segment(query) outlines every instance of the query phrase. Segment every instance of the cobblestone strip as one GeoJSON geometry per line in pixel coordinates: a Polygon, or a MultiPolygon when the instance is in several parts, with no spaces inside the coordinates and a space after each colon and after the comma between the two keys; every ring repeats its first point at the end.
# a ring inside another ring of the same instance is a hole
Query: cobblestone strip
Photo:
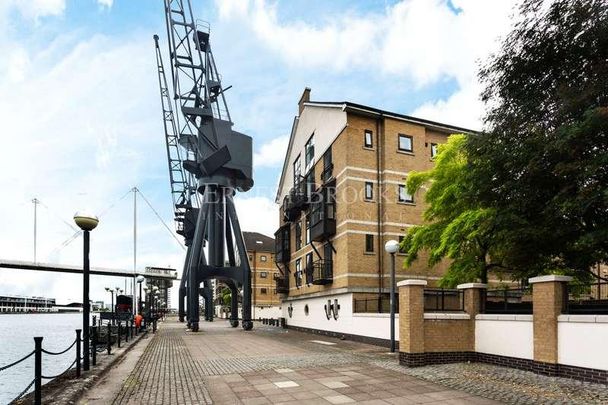
{"type": "Polygon", "coordinates": [[[165,328],[159,330],[142,355],[138,363],[123,384],[120,391],[112,403],[115,404],[212,404],[211,399],[207,390],[201,370],[191,358],[187,349],[181,337],[182,332],[181,327],[177,328],[167,323],[165,328]]]}
{"type": "Polygon", "coordinates": [[[376,360],[371,363],[380,367],[398,372],[473,394],[511,404],[608,404],[608,386],[564,378],[544,376],[521,370],[478,363],[458,363],[409,368],[401,366],[393,361],[376,360]]]}

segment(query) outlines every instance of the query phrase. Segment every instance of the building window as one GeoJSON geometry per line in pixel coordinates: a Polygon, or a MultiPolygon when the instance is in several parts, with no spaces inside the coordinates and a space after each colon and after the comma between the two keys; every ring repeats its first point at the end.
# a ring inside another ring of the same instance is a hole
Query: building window
{"type": "Polygon", "coordinates": [[[260,278],[267,278],[267,272],[260,272],[260,278]]]}
{"type": "Polygon", "coordinates": [[[252,255],[249,255],[250,256],[248,256],[250,263],[253,259],[252,255]]]}
{"type": "Polygon", "coordinates": [[[364,135],[364,146],[368,148],[372,148],[373,146],[373,135],[372,131],[368,130],[365,130],[364,135]]]}
{"type": "Polygon", "coordinates": [[[408,135],[399,134],[398,139],[398,147],[399,151],[409,152],[413,152],[413,137],[408,135]]]}
{"type": "Polygon", "coordinates": [[[267,293],[267,288],[261,288],[260,294],[261,293],[262,295],[266,295],[267,293]]]}
{"type": "Polygon", "coordinates": [[[398,188],[398,200],[399,202],[412,203],[414,202],[414,197],[407,192],[407,187],[404,185],[399,185],[398,188]]]}
{"type": "Polygon", "coordinates": [[[372,200],[373,198],[373,183],[371,182],[365,182],[365,199],[368,200],[372,200]]]}
{"type": "Polygon", "coordinates": [[[323,173],[322,171],[321,176],[323,183],[324,183],[328,181],[332,178],[333,167],[332,156],[332,150],[330,145],[330,148],[324,153],[323,158],[323,173]]]}
{"type": "Polygon", "coordinates": [[[260,257],[260,261],[262,262],[266,262],[267,260],[267,256],[265,255],[261,255],[260,257]]]}
{"type": "Polygon", "coordinates": [[[401,246],[404,239],[404,236],[402,235],[403,236],[399,236],[399,245],[400,245],[399,249],[399,253],[403,254],[407,253],[406,252],[401,246]]]}
{"type": "Polygon", "coordinates": [[[305,145],[305,170],[307,170],[311,167],[314,160],[314,133],[313,133],[305,145]]]}
{"type": "Polygon", "coordinates": [[[366,234],[365,237],[365,252],[368,253],[373,253],[374,251],[374,236],[371,234],[366,234]]]}
{"type": "Polygon", "coordinates": [[[300,155],[298,155],[298,157],[294,160],[293,167],[293,177],[294,187],[295,187],[299,184],[301,175],[301,162],[300,155]]]}
{"type": "Polygon", "coordinates": [[[431,158],[435,158],[437,155],[438,145],[435,143],[431,143],[430,147],[431,157],[431,158]]]}
{"type": "Polygon", "coordinates": [[[302,277],[301,264],[301,260],[299,257],[296,261],[295,266],[295,271],[294,276],[297,289],[298,288],[302,285],[302,277]]]}
{"type": "Polygon", "coordinates": [[[310,219],[307,215],[306,217],[306,243],[307,245],[310,244],[311,240],[310,221],[310,219]]]}
{"type": "Polygon", "coordinates": [[[302,236],[301,221],[297,221],[295,225],[295,243],[296,251],[301,249],[302,247],[302,236]]]}
{"type": "Polygon", "coordinates": [[[313,263],[313,256],[312,252],[306,255],[306,282],[307,284],[311,284],[313,280],[313,267],[312,269],[313,263]]]}

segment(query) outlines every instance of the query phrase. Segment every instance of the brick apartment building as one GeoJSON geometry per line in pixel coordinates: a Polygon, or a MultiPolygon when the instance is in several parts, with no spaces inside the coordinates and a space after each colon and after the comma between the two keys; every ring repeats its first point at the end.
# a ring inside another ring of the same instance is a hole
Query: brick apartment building
{"type": "Polygon", "coordinates": [[[256,232],[243,232],[249,263],[251,268],[252,296],[252,307],[268,307],[280,305],[280,300],[275,287],[274,280],[274,276],[278,271],[274,261],[275,240],[272,238],[256,232]]]}
{"type": "MultiPolygon", "coordinates": [[[[420,171],[432,168],[438,144],[445,143],[449,135],[456,133],[472,133],[470,130],[381,110],[348,102],[319,102],[310,100],[310,89],[306,88],[299,102],[299,114],[294,120],[275,203],[280,204],[280,227],[275,234],[276,244],[276,262],[281,271],[276,278],[277,291],[284,295],[284,303],[309,297],[326,297],[339,293],[352,292],[352,299],[372,299],[388,293],[390,257],[384,250],[384,243],[391,239],[400,240],[410,227],[421,223],[424,206],[421,195],[410,195],[405,186],[407,175],[413,170],[420,171]]],[[[403,269],[399,256],[397,260],[397,281],[410,278],[425,278],[430,285],[435,285],[445,270],[445,266],[428,267],[423,255],[411,268],[403,269]]]]}

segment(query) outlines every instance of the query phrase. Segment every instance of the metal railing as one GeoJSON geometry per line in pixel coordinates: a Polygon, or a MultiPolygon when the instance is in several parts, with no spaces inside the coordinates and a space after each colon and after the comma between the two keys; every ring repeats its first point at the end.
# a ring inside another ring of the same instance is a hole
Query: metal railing
{"type": "Polygon", "coordinates": [[[454,289],[429,288],[424,290],[424,312],[460,312],[464,311],[464,294],[462,290],[454,289]]]}
{"type": "MultiPolygon", "coordinates": [[[[85,353],[81,356],[83,340],[81,336],[82,330],[77,328],[75,331],[76,337],[68,347],[60,351],[56,352],[44,349],[42,346],[43,337],[34,337],[34,350],[23,357],[9,364],[0,367],[0,373],[18,365],[34,355],[34,378],[10,403],[18,401],[28,393],[32,386],[34,386],[34,394],[33,403],[37,405],[41,404],[42,400],[42,380],[52,380],[62,376],[74,369],[75,369],[76,378],[81,378],[82,363],[85,353]],[[44,375],[42,368],[42,358],[43,354],[47,356],[59,356],[67,353],[75,347],[75,351],[74,360],[65,370],[58,374],[52,375],[44,375]]],[[[134,326],[133,321],[127,321],[125,328],[120,321],[114,326],[110,320],[104,325],[96,322],[96,317],[93,317],[93,325],[90,330],[91,342],[89,355],[92,361],[91,363],[94,367],[97,362],[97,354],[102,351],[107,350],[108,355],[111,355],[111,345],[115,344],[120,347],[123,334],[126,342],[140,332],[134,326]],[[104,340],[106,341],[105,347],[99,344],[104,340]],[[103,329],[105,332],[105,338],[101,332],[103,329]]]]}
{"type": "MultiPolygon", "coordinates": [[[[363,299],[354,299],[353,306],[353,313],[390,313],[390,296],[381,296],[379,299],[378,297],[363,299]]],[[[395,312],[399,314],[399,296],[397,293],[395,296],[395,312]]]]}
{"type": "Polygon", "coordinates": [[[498,289],[482,291],[481,298],[481,309],[482,313],[491,314],[532,314],[533,310],[532,293],[531,288],[506,288],[504,289],[498,289]]]}
{"type": "Polygon", "coordinates": [[[565,294],[564,313],[571,314],[608,315],[608,282],[599,282],[587,285],[579,285],[572,283],[567,286],[567,293],[565,294]]]}

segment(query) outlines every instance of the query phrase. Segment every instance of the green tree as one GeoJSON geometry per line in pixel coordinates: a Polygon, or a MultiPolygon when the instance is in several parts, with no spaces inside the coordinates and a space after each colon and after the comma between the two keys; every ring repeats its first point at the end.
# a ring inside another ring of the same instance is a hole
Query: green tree
{"type": "Polygon", "coordinates": [[[540,0],[527,0],[521,5],[520,16],[511,33],[506,37],[499,52],[490,59],[480,72],[480,78],[485,87],[482,97],[489,107],[485,122],[485,134],[469,137],[466,148],[474,174],[474,199],[480,206],[489,207],[497,214],[494,231],[501,235],[501,258],[514,272],[515,277],[522,278],[557,270],[585,278],[594,264],[608,261],[608,2],[592,0],[556,0],[550,3],[540,0]]]}
{"type": "Polygon", "coordinates": [[[413,172],[408,176],[407,189],[413,194],[425,186],[426,190],[425,199],[428,205],[423,216],[426,224],[410,228],[401,245],[401,249],[407,253],[404,265],[408,268],[419,256],[419,252],[423,250],[429,253],[428,266],[433,266],[445,259],[449,259],[450,263],[448,271],[440,281],[440,285],[450,287],[463,282],[478,281],[486,282],[489,269],[500,269],[504,266],[496,259],[500,257],[496,248],[500,244],[495,230],[496,213],[494,209],[483,207],[472,198],[475,194],[472,188],[475,184],[474,175],[465,149],[466,135],[451,135],[446,145],[440,145],[434,168],[424,172],[413,172]]]}
{"type": "Polygon", "coordinates": [[[231,290],[228,288],[223,288],[221,291],[221,299],[224,306],[229,307],[231,304],[231,290]]]}

